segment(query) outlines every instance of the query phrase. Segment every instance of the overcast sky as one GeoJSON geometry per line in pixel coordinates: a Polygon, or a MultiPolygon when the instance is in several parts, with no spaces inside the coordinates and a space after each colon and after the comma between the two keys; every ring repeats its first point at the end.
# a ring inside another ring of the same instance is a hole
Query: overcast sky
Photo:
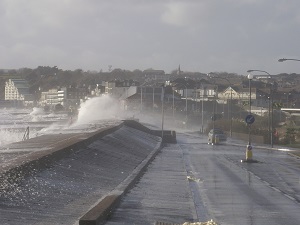
{"type": "Polygon", "coordinates": [[[0,68],[6,69],[33,68],[40,66],[57,66],[62,69],[67,70],[81,69],[86,70],[107,71],[111,64],[113,69],[118,68],[129,70],[139,69],[144,70],[149,68],[165,70],[168,74],[180,66],[182,71],[199,72],[230,72],[245,75],[247,70],[252,69],[264,70],[272,74],[285,73],[300,73],[300,62],[290,61],[279,63],[278,58],[293,58],[300,59],[300,0],[156,0],[0,0],[0,68]]]}

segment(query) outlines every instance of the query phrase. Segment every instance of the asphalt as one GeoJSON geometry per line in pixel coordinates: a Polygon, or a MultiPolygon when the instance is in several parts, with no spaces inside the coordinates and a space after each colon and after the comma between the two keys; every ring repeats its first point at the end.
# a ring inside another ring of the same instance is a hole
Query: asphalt
{"type": "Polygon", "coordinates": [[[107,225],[128,224],[141,224],[145,225],[149,224],[182,224],[186,222],[194,222],[198,221],[193,198],[193,194],[190,190],[190,183],[195,183],[187,179],[188,175],[184,153],[178,144],[169,144],[162,149],[154,160],[148,167],[146,172],[134,187],[122,199],[120,204],[105,224],[107,225]]]}
{"type": "MultiPolygon", "coordinates": [[[[194,195],[199,191],[193,191],[194,180],[190,170],[185,151],[177,144],[164,144],[162,149],[162,139],[138,127],[133,128],[120,122],[110,126],[106,125],[92,132],[72,132],[43,135],[26,141],[12,144],[0,150],[0,212],[1,224],[8,225],[41,224],[45,225],[62,224],[90,224],[105,223],[109,225],[120,224],[182,224],[186,222],[197,222],[200,218],[207,221],[211,219],[209,214],[205,212],[201,199],[194,195]]],[[[229,140],[228,145],[245,145],[233,140],[229,140]]],[[[267,146],[254,146],[254,149],[259,148],[270,148],[267,146]]]]}

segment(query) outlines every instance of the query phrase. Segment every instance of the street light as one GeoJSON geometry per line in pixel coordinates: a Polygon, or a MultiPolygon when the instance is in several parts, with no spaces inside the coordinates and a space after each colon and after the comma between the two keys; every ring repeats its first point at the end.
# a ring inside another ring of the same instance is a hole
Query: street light
{"type": "Polygon", "coordinates": [[[185,94],[186,104],[185,108],[186,108],[185,112],[186,110],[186,122],[187,124],[188,112],[187,114],[188,109],[187,98],[187,85],[182,84],[185,88],[185,94]]]}
{"type": "Polygon", "coordinates": [[[175,95],[174,91],[175,93],[173,86],[172,88],[173,99],[172,103],[173,115],[173,119],[175,119],[175,105],[174,102],[175,104],[174,99],[175,95]]]}
{"type": "MultiPolygon", "coordinates": [[[[248,74],[249,86],[249,115],[251,115],[251,100],[252,102],[251,96],[252,98],[251,94],[252,96],[251,89],[251,82],[253,78],[253,75],[252,74],[248,74]]],[[[248,124],[249,128],[248,143],[249,146],[251,146],[251,124],[248,124]]]]}
{"type": "Polygon", "coordinates": [[[247,71],[248,73],[255,72],[261,72],[265,73],[269,75],[269,79],[270,78],[273,76],[266,71],[262,70],[249,70],[247,71]]]}
{"type": "Polygon", "coordinates": [[[143,98],[142,86],[139,88],[141,88],[140,93],[140,98],[141,96],[140,103],[140,111],[142,112],[143,98]]]}
{"type": "Polygon", "coordinates": [[[230,81],[226,78],[217,76],[211,76],[214,74],[211,72],[207,74],[209,75],[208,76],[212,78],[216,78],[226,80],[230,86],[230,106],[229,104],[230,109],[228,115],[230,118],[230,137],[232,137],[232,85],[230,81]]]}
{"type": "Polygon", "coordinates": [[[277,62],[291,61],[300,61],[300,59],[290,59],[282,58],[277,60],[279,61],[277,62]]]}
{"type": "Polygon", "coordinates": [[[204,114],[203,106],[204,108],[204,88],[203,84],[201,84],[202,90],[202,95],[201,110],[201,133],[204,133],[204,117],[203,112],[204,114]]]}
{"type": "MultiPolygon", "coordinates": [[[[272,87],[270,91],[271,103],[271,131],[269,131],[270,133],[270,138],[271,146],[273,149],[273,82],[271,83],[272,87]]],[[[269,75],[268,78],[272,79],[272,75],[267,72],[268,71],[260,70],[248,70],[247,72],[251,73],[252,72],[261,72],[265,73],[269,75]]],[[[287,60],[285,59],[281,59],[282,61],[287,60]]],[[[270,108],[269,110],[269,115],[270,115],[270,108]]],[[[270,120],[270,116],[269,116],[269,120],[270,120]]]]}
{"type": "Polygon", "coordinates": [[[248,144],[246,147],[246,159],[242,160],[241,161],[241,162],[252,163],[258,162],[257,160],[253,160],[252,158],[252,154],[251,137],[251,125],[254,121],[255,120],[253,116],[251,114],[251,82],[253,78],[253,75],[249,73],[247,77],[249,81],[249,113],[245,120],[247,124],[249,129],[248,144]]]}
{"type": "Polygon", "coordinates": [[[161,128],[162,142],[164,142],[164,103],[165,89],[164,91],[165,86],[163,83],[162,88],[162,98],[161,96],[162,104],[162,119],[161,123],[162,121],[161,128]]]}

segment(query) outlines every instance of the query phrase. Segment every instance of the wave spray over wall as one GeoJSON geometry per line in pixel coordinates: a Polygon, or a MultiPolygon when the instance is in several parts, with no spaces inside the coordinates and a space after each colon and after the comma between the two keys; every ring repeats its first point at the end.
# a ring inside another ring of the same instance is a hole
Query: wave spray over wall
{"type": "Polygon", "coordinates": [[[97,121],[101,120],[116,119],[116,117],[122,117],[122,110],[120,110],[120,108],[118,100],[111,98],[113,97],[107,96],[103,96],[99,97],[96,97],[89,100],[81,104],[79,111],[77,120],[74,125],[88,124],[97,121]]]}

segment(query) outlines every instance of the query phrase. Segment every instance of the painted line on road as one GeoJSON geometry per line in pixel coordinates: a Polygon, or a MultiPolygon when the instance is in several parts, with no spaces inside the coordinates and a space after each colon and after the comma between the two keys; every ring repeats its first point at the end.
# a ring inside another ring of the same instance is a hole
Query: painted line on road
{"type": "Polygon", "coordinates": [[[284,193],[285,196],[290,199],[294,201],[297,201],[295,198],[289,195],[284,193]]]}
{"type": "Polygon", "coordinates": [[[272,189],[280,193],[282,193],[282,191],[277,188],[273,186],[271,186],[272,189]]]}
{"type": "Polygon", "coordinates": [[[228,160],[228,161],[233,163],[233,164],[237,165],[245,171],[252,175],[256,178],[262,182],[270,188],[277,192],[282,194],[291,200],[299,204],[300,204],[300,200],[289,195],[272,185],[268,182],[264,180],[253,172],[248,170],[248,168],[240,166],[240,164],[239,163],[235,163],[235,161],[234,161],[229,158],[224,157],[228,160]]]}
{"type": "Polygon", "coordinates": [[[263,180],[261,181],[267,185],[267,186],[271,187],[270,183],[266,182],[268,181],[263,180]]]}

